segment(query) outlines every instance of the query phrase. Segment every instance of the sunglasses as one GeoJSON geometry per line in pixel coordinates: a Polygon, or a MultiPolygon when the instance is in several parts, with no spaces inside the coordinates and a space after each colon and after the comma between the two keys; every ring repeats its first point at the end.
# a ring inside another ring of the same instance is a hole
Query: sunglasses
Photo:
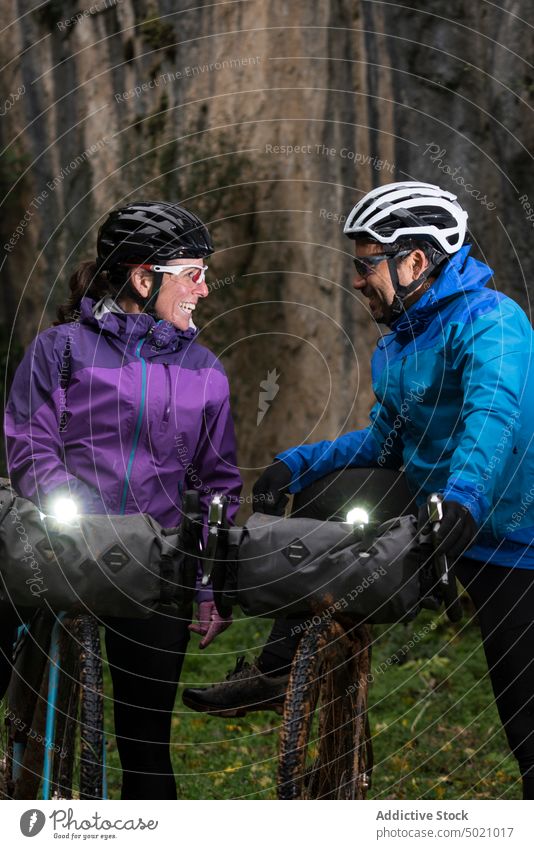
{"type": "Polygon", "coordinates": [[[404,250],[397,252],[392,252],[362,257],[354,257],[353,260],[356,272],[359,276],[364,278],[370,275],[374,271],[375,267],[383,261],[390,258],[399,258],[408,255],[412,250],[404,250]]]}
{"type": "Polygon", "coordinates": [[[193,270],[193,273],[186,274],[194,284],[199,284],[205,282],[206,273],[208,266],[189,265],[173,266],[168,266],[147,264],[125,263],[123,264],[130,267],[141,267],[147,270],[158,272],[171,274],[175,276],[180,276],[193,270]]]}

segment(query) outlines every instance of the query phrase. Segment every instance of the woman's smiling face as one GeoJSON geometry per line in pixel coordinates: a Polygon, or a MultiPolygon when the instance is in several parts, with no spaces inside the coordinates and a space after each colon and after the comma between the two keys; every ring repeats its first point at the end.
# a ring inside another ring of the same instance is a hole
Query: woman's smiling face
{"type": "Polygon", "coordinates": [[[209,292],[205,279],[203,271],[205,267],[202,259],[181,259],[168,261],[167,265],[178,268],[183,265],[184,269],[183,274],[164,273],[155,308],[159,317],[171,323],[178,329],[185,330],[189,327],[191,317],[197,305],[199,298],[204,298],[208,296],[209,292]]]}

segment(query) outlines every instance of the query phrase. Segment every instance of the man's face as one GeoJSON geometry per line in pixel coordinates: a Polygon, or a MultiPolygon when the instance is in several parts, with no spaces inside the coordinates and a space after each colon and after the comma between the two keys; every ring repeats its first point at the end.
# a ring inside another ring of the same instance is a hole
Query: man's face
{"type": "Polygon", "coordinates": [[[205,280],[195,283],[192,278],[196,273],[192,266],[203,267],[205,262],[201,259],[179,259],[166,262],[167,266],[186,266],[183,274],[177,275],[164,272],[161,286],[155,306],[159,317],[171,323],[178,329],[185,330],[189,327],[190,320],[199,299],[207,297],[209,291],[205,280]]]}
{"type": "MultiPolygon", "coordinates": [[[[374,319],[378,322],[388,322],[391,316],[391,306],[393,302],[395,293],[389,269],[387,259],[383,260],[370,268],[370,272],[362,276],[355,272],[353,280],[353,287],[362,292],[369,302],[369,308],[374,319]]],[[[414,279],[415,264],[411,261],[413,254],[396,261],[400,285],[406,285],[414,279]]],[[[385,250],[384,246],[376,243],[355,242],[355,256],[362,259],[376,255],[384,254],[385,250]]],[[[413,253],[421,253],[418,250],[413,253]]]]}

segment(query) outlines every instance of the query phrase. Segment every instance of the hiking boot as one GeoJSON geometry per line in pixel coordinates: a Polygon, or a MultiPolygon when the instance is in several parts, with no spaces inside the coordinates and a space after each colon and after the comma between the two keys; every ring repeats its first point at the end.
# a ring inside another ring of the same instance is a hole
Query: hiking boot
{"type": "Polygon", "coordinates": [[[213,716],[230,717],[243,717],[249,712],[261,710],[272,710],[281,715],[283,711],[284,700],[290,674],[275,676],[268,676],[262,673],[255,662],[247,663],[242,656],[237,659],[235,669],[227,675],[225,681],[206,688],[187,688],[183,694],[183,701],[186,706],[196,711],[205,712],[213,716]]]}

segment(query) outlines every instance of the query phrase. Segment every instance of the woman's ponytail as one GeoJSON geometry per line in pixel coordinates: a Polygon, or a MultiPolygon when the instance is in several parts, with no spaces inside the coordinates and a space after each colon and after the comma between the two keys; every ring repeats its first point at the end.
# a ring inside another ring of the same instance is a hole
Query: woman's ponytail
{"type": "Polygon", "coordinates": [[[70,294],[67,301],[58,308],[57,313],[58,321],[54,322],[55,325],[62,324],[74,320],[82,298],[87,295],[97,301],[106,296],[112,294],[112,288],[108,273],[99,271],[96,261],[83,261],[72,275],[69,282],[70,294]]]}

